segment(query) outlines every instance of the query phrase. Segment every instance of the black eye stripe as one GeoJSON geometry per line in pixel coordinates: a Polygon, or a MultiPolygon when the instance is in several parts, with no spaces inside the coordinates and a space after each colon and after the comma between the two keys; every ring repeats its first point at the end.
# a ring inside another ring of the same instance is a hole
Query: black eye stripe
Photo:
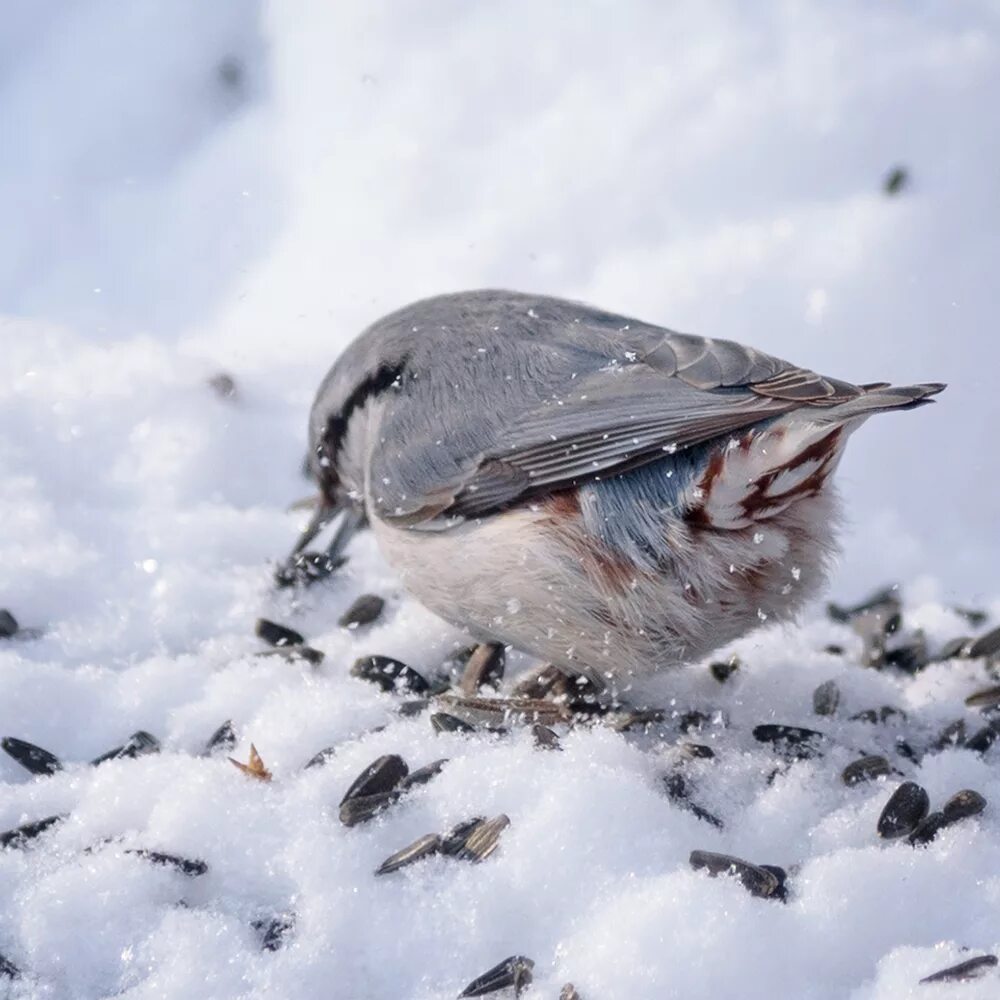
{"type": "Polygon", "coordinates": [[[328,462],[328,469],[332,470],[342,445],[349,421],[354,411],[364,406],[369,399],[382,393],[395,385],[398,386],[405,372],[409,359],[405,357],[395,364],[384,364],[358,384],[347,397],[341,410],[328,418],[325,430],[316,447],[318,456],[328,462]]]}

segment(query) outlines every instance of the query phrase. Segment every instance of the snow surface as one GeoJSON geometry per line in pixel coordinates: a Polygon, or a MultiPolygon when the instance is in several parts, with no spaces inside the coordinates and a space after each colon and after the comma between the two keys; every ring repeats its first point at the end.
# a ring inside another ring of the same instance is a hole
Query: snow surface
{"type": "Polygon", "coordinates": [[[462,638],[404,596],[368,536],[357,539],[344,574],[296,602],[269,589],[270,570],[305,518],[285,508],[310,489],[298,473],[310,394],[339,349],[368,321],[417,295],[490,284],[567,295],[700,333],[736,338],[844,378],[950,381],[939,405],[873,422],[852,443],[840,477],[852,523],[835,592],[855,597],[888,579],[905,579],[906,621],[937,643],[970,629],[947,606],[980,603],[999,616],[997,566],[993,297],[1000,241],[997,5],[983,1],[936,5],[682,3],[537,5],[250,2],[15,3],[0,34],[0,212],[0,603],[41,636],[0,642],[0,732],[41,744],[72,766],[37,779],[0,754],[0,830],[59,812],[71,817],[25,850],[0,850],[0,953],[24,971],[0,988],[14,996],[446,998],[510,953],[535,959],[534,997],[554,997],[569,980],[588,998],[995,997],[998,975],[960,986],[916,986],[921,977],[975,952],[1000,949],[999,754],[949,750],[899,768],[928,788],[935,806],[963,786],[982,791],[992,807],[921,850],[876,841],[875,819],[896,780],[847,790],[837,778],[853,746],[885,746],[898,731],[919,742],[966,711],[961,699],[988,680],[982,663],[949,661],[910,679],[857,668],[858,639],[817,612],[798,631],[758,633],[736,645],[745,667],[724,686],[695,664],[646,694],[664,708],[724,711],[731,723],[698,735],[719,757],[687,765],[698,802],[727,823],[720,832],[668,801],[661,782],[675,759],[671,745],[594,728],[563,734],[563,753],[535,751],[529,734],[434,736],[426,717],[399,719],[397,699],[347,676],[356,655],[385,652],[430,671],[462,638]],[[339,797],[365,764],[394,751],[415,767],[448,756],[442,775],[370,824],[347,830],[336,819],[339,797]],[[510,815],[499,852],[477,867],[437,858],[383,879],[372,870],[399,846],[472,815],[510,815]],[[688,869],[694,847],[796,868],[788,904],[763,901],[688,869]],[[749,733],[766,720],[824,728],[839,748],[767,781],[776,761],[749,733]],[[253,620],[261,614],[294,625],[327,654],[319,668],[254,657],[253,620]],[[221,758],[195,756],[224,719],[239,731],[238,759],[256,743],[275,781],[255,784],[221,758]],[[162,739],[163,754],[90,768],[84,763],[141,727],[162,739]],[[390,598],[383,622],[354,634],[335,627],[337,616],[362,591],[390,598]],[[191,880],[123,852],[137,846],[206,860],[210,872],[191,880]],[[297,925],[281,951],[262,952],[252,921],[294,910],[297,925]],[[812,716],[811,690],[835,677],[846,702],[834,723],[812,716]],[[851,712],[888,703],[911,713],[902,730],[846,721],[851,712]],[[881,177],[897,162],[913,181],[896,199],[880,193],[881,177]],[[218,399],[205,380],[222,369],[237,379],[237,397],[218,399]],[[338,747],[326,767],[301,770],[315,751],[338,747]],[[844,659],[820,651],[832,641],[848,648],[844,659]]]}

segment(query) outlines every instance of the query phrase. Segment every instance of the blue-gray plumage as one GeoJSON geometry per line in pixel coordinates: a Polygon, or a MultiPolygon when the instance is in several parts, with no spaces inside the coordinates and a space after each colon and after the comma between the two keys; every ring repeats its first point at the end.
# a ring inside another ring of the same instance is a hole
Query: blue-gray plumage
{"type": "Polygon", "coordinates": [[[818,374],[733,342],[688,336],[571,302],[498,290],[442,296],[410,305],[375,323],[350,345],[321,384],[310,418],[312,466],[325,496],[325,517],[348,506],[366,513],[386,556],[412,591],[437,613],[483,637],[507,642],[597,679],[645,672],[703,655],[762,621],[787,618],[821,584],[837,508],[829,480],[848,435],[872,413],[921,405],[944,386],[855,385],[818,374]]]}

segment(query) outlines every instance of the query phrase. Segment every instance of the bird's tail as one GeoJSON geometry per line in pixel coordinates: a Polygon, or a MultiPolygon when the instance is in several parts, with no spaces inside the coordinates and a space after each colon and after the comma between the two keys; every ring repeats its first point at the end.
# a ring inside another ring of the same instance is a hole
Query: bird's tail
{"type": "Polygon", "coordinates": [[[862,391],[861,395],[819,413],[814,411],[810,415],[815,421],[821,423],[842,424],[858,419],[864,419],[876,413],[894,410],[912,409],[933,402],[932,397],[947,388],[944,383],[928,383],[905,386],[893,386],[887,383],[871,383],[859,387],[862,391]]]}

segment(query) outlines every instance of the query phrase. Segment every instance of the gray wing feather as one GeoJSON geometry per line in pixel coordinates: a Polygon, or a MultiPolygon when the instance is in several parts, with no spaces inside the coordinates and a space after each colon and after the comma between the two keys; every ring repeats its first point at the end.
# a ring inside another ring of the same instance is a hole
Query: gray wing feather
{"type": "Polygon", "coordinates": [[[420,525],[440,516],[477,516],[592,479],[615,474],[805,406],[830,406],[858,397],[860,390],[735,343],[680,334],[571,303],[509,295],[477,312],[471,296],[460,303],[466,351],[456,350],[452,334],[449,362],[429,361],[442,345],[428,344],[427,369],[404,391],[423,394],[419,409],[401,399],[383,413],[381,440],[394,442],[391,451],[378,447],[372,458],[373,481],[379,484],[376,500],[382,516],[401,525],[420,525]],[[448,429],[441,413],[454,412],[463,402],[472,404],[454,418],[457,427],[448,429]],[[490,359],[485,364],[478,344],[490,345],[490,359]],[[533,323],[525,324],[522,316],[532,307],[533,323]]]}

